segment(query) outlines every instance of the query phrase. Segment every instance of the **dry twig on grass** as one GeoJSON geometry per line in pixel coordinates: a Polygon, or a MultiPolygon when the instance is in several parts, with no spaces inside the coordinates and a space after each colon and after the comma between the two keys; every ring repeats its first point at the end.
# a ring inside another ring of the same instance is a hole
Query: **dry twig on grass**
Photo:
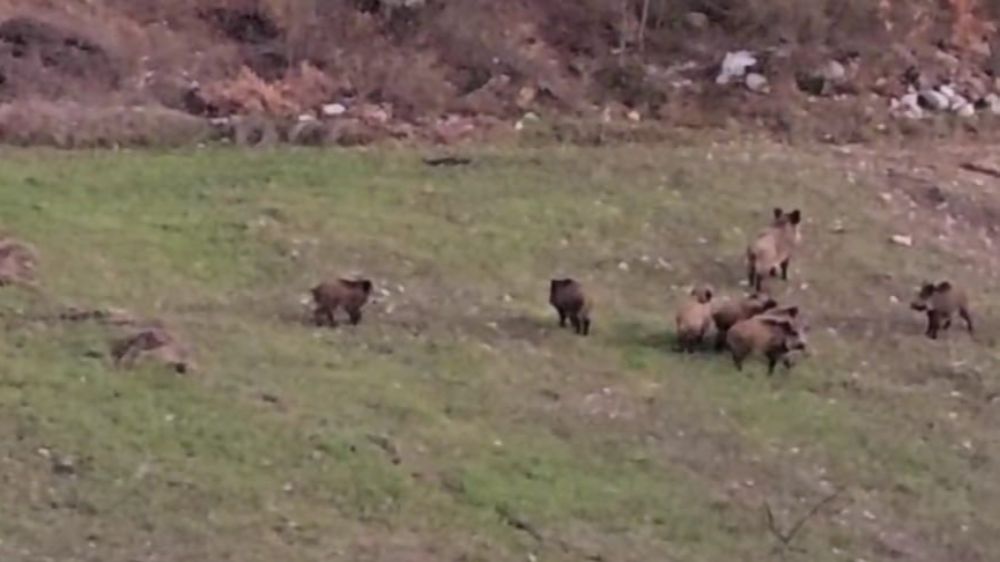
{"type": "Polygon", "coordinates": [[[791,544],[795,537],[808,521],[816,515],[820,510],[838,497],[843,490],[839,488],[815,504],[803,515],[787,530],[783,531],[779,528],[769,503],[765,502],[764,506],[765,510],[765,515],[769,531],[780,543],[779,548],[782,553],[786,550],[791,548],[791,544]]]}

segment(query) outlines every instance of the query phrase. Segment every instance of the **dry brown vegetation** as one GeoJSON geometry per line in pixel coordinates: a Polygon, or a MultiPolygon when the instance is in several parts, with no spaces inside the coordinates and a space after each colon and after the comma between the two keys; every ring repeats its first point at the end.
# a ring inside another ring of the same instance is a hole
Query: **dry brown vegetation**
{"type": "MultiPolygon", "coordinates": [[[[704,125],[719,121],[711,113],[756,118],[770,105],[795,105],[795,75],[830,58],[859,53],[865,63],[852,88],[855,94],[876,87],[889,92],[914,62],[934,66],[934,46],[947,45],[978,73],[993,72],[987,39],[996,8],[967,0],[946,2],[890,2],[886,0],[715,0],[521,0],[506,2],[487,0],[329,0],[182,0],[164,1],[142,0],[9,0],[0,7],[0,103],[73,103],[103,107],[151,105],[203,117],[237,114],[263,114],[284,119],[318,111],[323,104],[343,101],[349,108],[362,101],[389,108],[393,119],[424,127],[449,114],[513,119],[528,111],[576,115],[636,109],[644,116],[676,121],[678,115],[707,114],[689,124],[704,125]],[[748,47],[764,54],[763,66],[774,81],[774,101],[714,87],[711,76],[726,50],[748,47]]],[[[122,134],[127,143],[135,133],[122,134]]]]}

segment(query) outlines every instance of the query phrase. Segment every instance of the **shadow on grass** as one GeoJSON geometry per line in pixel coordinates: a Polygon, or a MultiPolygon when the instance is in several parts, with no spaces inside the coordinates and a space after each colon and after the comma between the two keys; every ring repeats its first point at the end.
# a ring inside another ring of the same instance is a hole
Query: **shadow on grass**
{"type": "Polygon", "coordinates": [[[572,334],[574,329],[568,324],[561,328],[558,323],[557,319],[549,317],[520,315],[518,316],[509,316],[501,318],[496,321],[497,329],[505,336],[512,339],[526,341],[537,344],[542,342],[549,337],[562,330],[572,334]]]}
{"type": "Polygon", "coordinates": [[[671,331],[654,330],[647,325],[635,322],[620,322],[613,325],[610,330],[609,340],[617,346],[646,349],[675,355],[700,356],[705,355],[712,356],[719,355],[714,348],[714,333],[708,333],[699,347],[692,353],[682,353],[675,332],[671,331]]]}

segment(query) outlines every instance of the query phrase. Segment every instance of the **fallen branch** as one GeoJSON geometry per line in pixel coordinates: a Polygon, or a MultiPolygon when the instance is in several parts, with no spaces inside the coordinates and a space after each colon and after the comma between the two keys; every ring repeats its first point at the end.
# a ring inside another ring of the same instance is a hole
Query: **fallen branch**
{"type": "Polygon", "coordinates": [[[540,543],[545,543],[544,538],[540,532],[530,523],[512,513],[509,509],[503,506],[496,506],[495,510],[503,522],[513,528],[526,533],[540,543]]]}
{"type": "Polygon", "coordinates": [[[371,434],[367,436],[368,440],[383,451],[388,456],[393,465],[399,465],[402,461],[402,459],[398,449],[389,437],[381,435],[371,434]]]}
{"type": "Polygon", "coordinates": [[[466,157],[452,156],[443,156],[439,157],[428,157],[423,160],[425,164],[433,167],[442,166],[454,166],[467,165],[471,163],[471,159],[466,157]]]}
{"type": "Polygon", "coordinates": [[[963,169],[1000,179],[1000,167],[994,164],[990,164],[978,162],[964,162],[959,166],[963,169]]]}
{"type": "Polygon", "coordinates": [[[782,548],[789,548],[795,537],[804,526],[806,522],[816,515],[823,507],[830,503],[839,496],[842,490],[838,489],[832,493],[825,497],[814,505],[786,531],[779,529],[769,503],[765,502],[765,515],[769,530],[774,537],[781,543],[782,548]]]}

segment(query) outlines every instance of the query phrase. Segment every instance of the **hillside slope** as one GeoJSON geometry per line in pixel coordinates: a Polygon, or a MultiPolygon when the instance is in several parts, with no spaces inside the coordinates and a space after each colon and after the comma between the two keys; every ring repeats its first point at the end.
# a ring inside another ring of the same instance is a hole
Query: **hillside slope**
{"type": "MultiPolygon", "coordinates": [[[[994,48],[996,3],[966,0],[893,2],[870,0],[791,1],[531,0],[500,2],[489,0],[340,0],[80,1],[7,0],[0,7],[0,137],[8,142],[57,144],[61,146],[125,143],[177,143],[198,133],[192,119],[258,114],[284,122],[307,116],[340,123],[329,135],[350,144],[386,137],[408,138],[423,135],[445,143],[499,123],[511,123],[527,113],[622,120],[628,117],[698,127],[716,127],[731,118],[781,131],[802,120],[820,122],[827,136],[840,137],[838,120],[849,119],[862,129],[885,125],[885,113],[911,89],[924,90],[947,86],[982,113],[1000,113],[1000,50],[994,48]],[[755,83],[717,84],[716,79],[727,52],[753,51],[755,83]],[[162,112],[136,113],[136,106],[162,112]]],[[[305,142],[317,134],[287,134],[305,142]]]]}
{"type": "Polygon", "coordinates": [[[887,176],[918,153],[816,152],[761,143],[719,144],[693,139],[683,145],[594,150],[562,148],[482,150],[468,167],[432,168],[408,151],[330,153],[317,151],[130,153],[5,152],[0,168],[0,219],[8,232],[38,245],[41,293],[6,287],[0,293],[0,357],[0,554],[5,561],[347,560],[767,560],[779,555],[764,514],[769,505],[780,533],[839,489],[802,527],[784,553],[792,560],[987,561],[1000,545],[996,317],[1000,312],[993,212],[1000,203],[995,181],[956,169],[969,154],[925,153],[936,165],[887,176]],[[777,204],[804,209],[805,249],[776,295],[804,307],[813,353],[790,373],[768,378],[758,362],[739,375],[726,357],[672,352],[671,319],[674,304],[690,282],[711,282],[720,294],[738,294],[744,244],[777,204]],[[114,371],[105,355],[114,330],[91,322],[59,321],[58,311],[71,307],[118,307],[162,322],[193,347],[199,370],[183,377],[161,368],[114,371]],[[373,277],[379,293],[360,327],[319,331],[304,324],[303,294],[318,278],[356,271],[373,277]],[[957,328],[938,343],[922,338],[922,321],[905,306],[917,283],[947,277],[969,288],[980,327],[975,339],[957,328]],[[548,279],[565,273],[591,286],[596,302],[593,336],[583,339],[559,330],[546,302],[548,279]],[[888,243],[893,234],[914,235],[913,248],[888,243]]]}

